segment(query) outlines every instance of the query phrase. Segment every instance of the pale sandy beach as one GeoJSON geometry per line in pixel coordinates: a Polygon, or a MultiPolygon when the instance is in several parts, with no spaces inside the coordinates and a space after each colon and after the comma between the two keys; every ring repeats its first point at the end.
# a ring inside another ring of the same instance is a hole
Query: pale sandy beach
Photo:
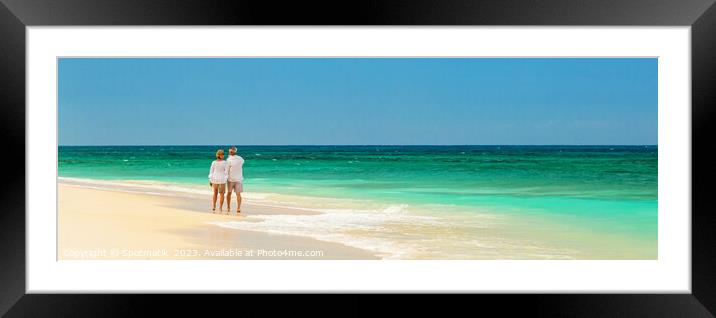
{"type": "MultiPolygon", "coordinates": [[[[95,189],[60,182],[59,187],[58,222],[58,260],[81,259],[354,259],[379,259],[374,253],[336,243],[326,242],[300,236],[278,235],[220,227],[210,222],[235,220],[240,217],[233,215],[210,214],[208,199],[124,192],[95,189]]],[[[314,213],[308,211],[243,204],[242,215],[274,214],[297,214],[314,213]]]]}

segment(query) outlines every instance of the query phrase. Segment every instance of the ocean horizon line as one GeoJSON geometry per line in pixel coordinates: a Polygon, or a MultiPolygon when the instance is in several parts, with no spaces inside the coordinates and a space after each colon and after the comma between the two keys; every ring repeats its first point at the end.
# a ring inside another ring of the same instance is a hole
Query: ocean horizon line
{"type": "Polygon", "coordinates": [[[658,144],[244,144],[246,145],[238,144],[124,144],[98,145],[58,145],[58,147],[160,147],[183,146],[194,146],[201,147],[210,146],[229,147],[227,146],[248,147],[262,146],[281,147],[312,146],[363,146],[367,147],[378,146],[383,146],[420,147],[444,147],[467,146],[504,146],[508,147],[523,146],[537,146],[535,147],[545,146],[578,147],[599,146],[622,147],[645,146],[658,146],[658,144]]]}

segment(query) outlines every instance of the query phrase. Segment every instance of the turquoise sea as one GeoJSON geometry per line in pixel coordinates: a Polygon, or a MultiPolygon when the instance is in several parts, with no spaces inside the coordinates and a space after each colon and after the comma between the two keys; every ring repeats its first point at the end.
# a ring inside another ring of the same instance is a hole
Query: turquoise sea
{"type": "MultiPolygon", "coordinates": [[[[244,170],[246,198],[251,203],[286,206],[322,211],[321,215],[282,215],[254,216],[252,222],[230,221],[221,226],[311,237],[372,250],[387,258],[420,259],[657,259],[658,182],[658,148],[654,145],[641,146],[239,146],[239,153],[245,160],[244,170]]],[[[207,175],[215,151],[230,145],[211,146],[60,146],[58,157],[58,169],[60,178],[89,179],[106,184],[122,183],[161,187],[170,186],[208,194],[207,175]]]]}

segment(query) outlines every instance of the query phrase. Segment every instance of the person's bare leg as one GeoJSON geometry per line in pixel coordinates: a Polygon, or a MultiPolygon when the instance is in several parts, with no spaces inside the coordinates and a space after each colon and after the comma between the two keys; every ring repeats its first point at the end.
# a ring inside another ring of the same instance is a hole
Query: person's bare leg
{"type": "Polygon", "coordinates": [[[223,211],[224,197],[224,192],[220,192],[220,211],[223,211]]]}
{"type": "Polygon", "coordinates": [[[231,193],[231,188],[229,188],[229,192],[228,190],[226,197],[227,205],[227,211],[229,211],[231,210],[230,205],[231,207],[231,197],[232,191],[231,193]]]}
{"type": "Polygon", "coordinates": [[[217,198],[218,191],[219,190],[215,187],[213,191],[212,206],[212,211],[215,211],[217,198]]]}
{"type": "Polygon", "coordinates": [[[236,193],[237,209],[237,214],[239,214],[241,209],[241,204],[242,200],[241,193],[237,191],[236,193]]]}

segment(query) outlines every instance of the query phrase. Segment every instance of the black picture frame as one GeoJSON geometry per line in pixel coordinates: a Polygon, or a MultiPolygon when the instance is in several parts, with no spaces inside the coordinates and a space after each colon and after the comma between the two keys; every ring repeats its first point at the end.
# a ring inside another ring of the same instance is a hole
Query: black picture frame
{"type": "MultiPolygon", "coordinates": [[[[716,110],[716,7],[713,0],[560,0],[538,1],[504,0],[485,1],[465,0],[353,1],[292,2],[179,0],[169,1],[110,0],[0,0],[0,103],[1,107],[0,128],[3,138],[4,156],[14,157],[1,173],[4,180],[0,206],[0,313],[9,316],[124,316],[139,314],[137,306],[156,308],[175,306],[182,300],[161,300],[134,295],[50,295],[26,294],[25,213],[27,190],[25,180],[28,167],[19,168],[20,150],[26,151],[25,82],[26,26],[145,25],[526,25],[691,26],[692,100],[692,189],[692,271],[691,294],[651,294],[481,295],[470,302],[498,308],[504,313],[528,310],[532,315],[609,317],[630,316],[712,317],[716,310],[716,216],[709,197],[715,169],[707,154],[711,145],[707,143],[716,125],[710,124],[716,110]]],[[[214,305],[221,304],[214,298],[214,305]]]]}

